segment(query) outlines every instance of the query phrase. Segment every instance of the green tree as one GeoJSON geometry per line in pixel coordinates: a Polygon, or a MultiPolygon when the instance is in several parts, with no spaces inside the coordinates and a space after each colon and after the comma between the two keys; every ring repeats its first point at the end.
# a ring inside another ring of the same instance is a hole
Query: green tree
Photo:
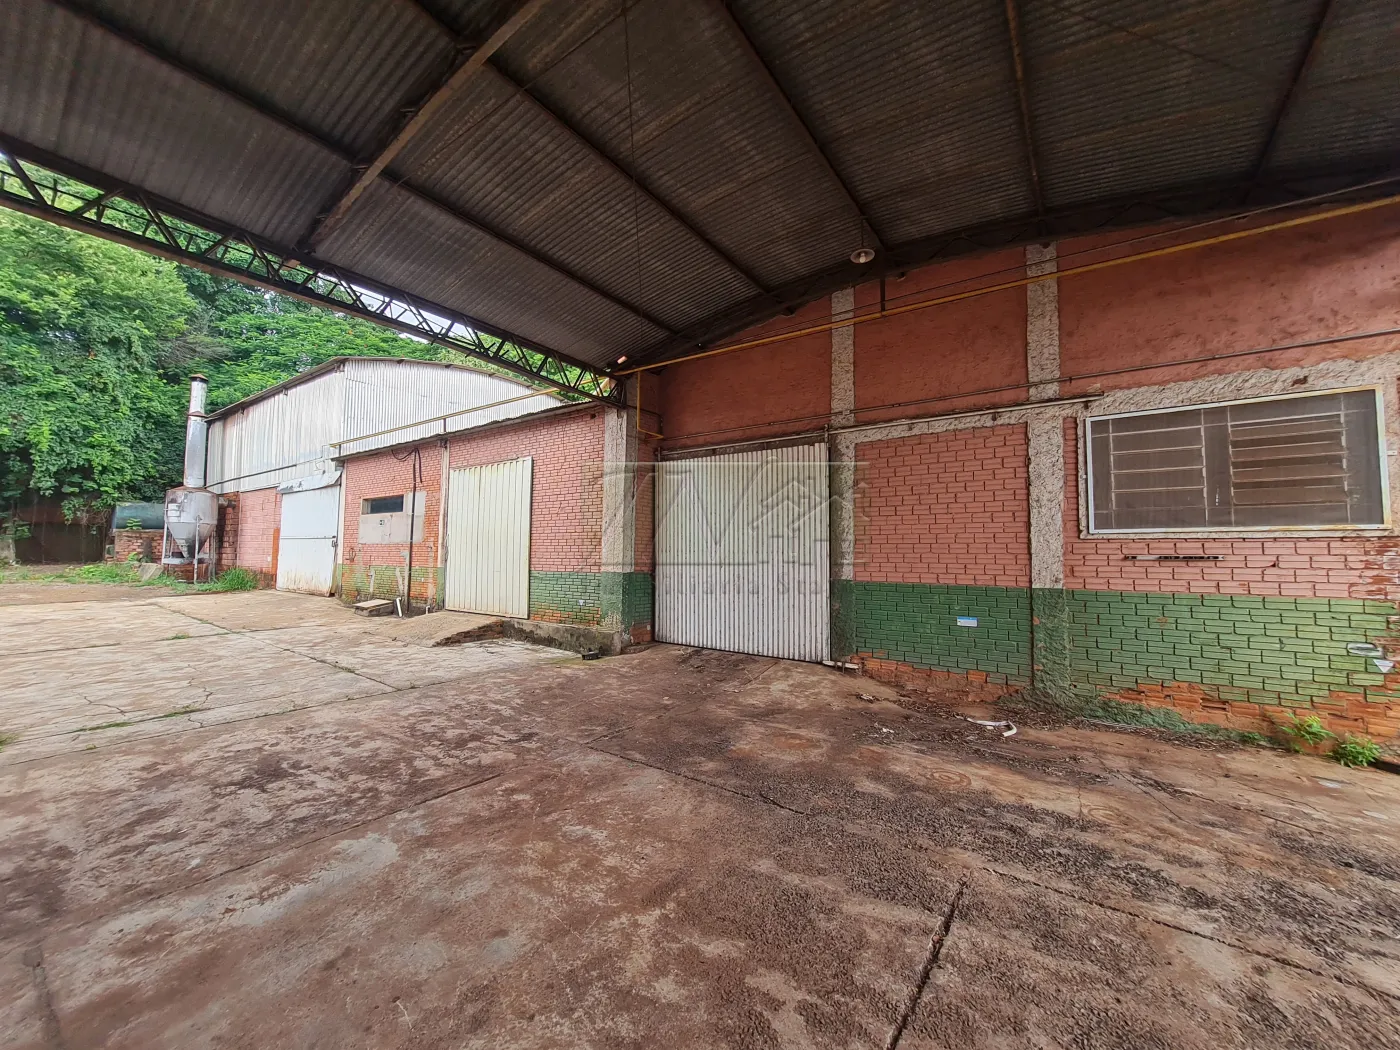
{"type": "Polygon", "coordinates": [[[61,497],[70,510],[87,501],[106,505],[125,497],[151,494],[165,482],[170,453],[167,431],[179,427],[179,392],[161,377],[167,351],[180,337],[196,305],[173,265],[125,248],[12,213],[0,212],[0,498],[7,503],[29,491],[61,497]]]}
{"type": "Polygon", "coordinates": [[[209,376],[211,407],[228,405],[337,356],[379,356],[461,361],[461,355],[361,320],[155,258],[138,251],[0,209],[0,509],[35,496],[61,498],[69,511],[132,499],[155,499],[180,480],[188,375],[198,370],[209,376]]]}

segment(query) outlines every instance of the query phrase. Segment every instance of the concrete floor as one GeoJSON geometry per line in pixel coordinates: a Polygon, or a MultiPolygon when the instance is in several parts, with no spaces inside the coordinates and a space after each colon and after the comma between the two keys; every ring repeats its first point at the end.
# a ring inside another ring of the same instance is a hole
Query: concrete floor
{"type": "Polygon", "coordinates": [[[513,641],[434,649],[319,599],[266,593],[0,606],[0,731],[21,734],[0,756],[0,1047],[59,1048],[839,1047],[1326,1048],[1400,1046],[1400,777],[1267,752],[1185,748],[1123,733],[1025,729],[1008,739],[943,712],[912,710],[889,689],[813,666],[663,646],[597,663],[513,641]]]}

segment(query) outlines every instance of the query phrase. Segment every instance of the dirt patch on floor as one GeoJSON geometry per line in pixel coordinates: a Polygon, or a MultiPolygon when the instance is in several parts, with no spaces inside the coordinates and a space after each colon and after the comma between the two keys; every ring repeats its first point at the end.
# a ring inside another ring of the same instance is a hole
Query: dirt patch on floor
{"type": "MultiPolygon", "coordinates": [[[[1400,887],[1393,853],[1400,797],[1395,778],[1271,752],[1185,749],[1131,734],[1026,726],[1009,739],[945,709],[900,707],[893,689],[817,667],[664,646],[620,658],[504,664],[482,648],[483,672],[219,724],[173,719],[161,734],[0,768],[0,875],[9,894],[0,957],[17,990],[0,999],[0,1043],[38,1050],[51,1029],[69,1046],[163,1050],[270,1046],[481,1047],[1173,1047],[1373,1047],[1400,1042],[1400,887]],[[43,996],[22,957],[42,945],[43,996]]],[[[356,623],[266,597],[241,605],[200,604],[199,620],[239,630],[264,615],[277,624],[278,675],[369,655],[356,623]]],[[[112,663],[111,694],[140,687],[138,662],[112,663]]],[[[251,645],[257,632],[158,645],[251,645]]],[[[43,649],[29,655],[63,673],[68,654],[43,649]]],[[[89,636],[111,630],[92,605],[89,636]]],[[[255,666],[237,688],[260,688],[255,666]]]]}

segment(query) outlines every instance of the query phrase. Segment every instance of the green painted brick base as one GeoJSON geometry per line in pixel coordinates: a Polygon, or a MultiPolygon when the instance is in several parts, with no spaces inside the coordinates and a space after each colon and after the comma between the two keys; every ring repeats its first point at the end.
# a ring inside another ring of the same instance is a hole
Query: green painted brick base
{"type": "Polygon", "coordinates": [[[862,653],[923,668],[954,672],[981,671],[992,681],[1021,684],[1028,682],[1031,674],[1030,618],[1030,593],[1027,589],[849,581],[832,581],[833,652],[845,656],[862,653]],[[958,617],[977,619],[976,626],[959,626],[958,617]]]}
{"type": "Polygon", "coordinates": [[[1086,695],[1116,694],[1146,685],[1195,684],[1222,700],[1252,704],[1305,708],[1340,691],[1383,705],[1400,701],[1372,660],[1347,652],[1348,643],[1371,643],[1393,634],[1397,605],[1389,601],[974,587],[833,580],[832,585],[832,649],[839,659],[860,653],[921,668],[953,672],[983,671],[990,680],[1086,695]],[[976,617],[977,626],[958,626],[957,617],[976,617]]]}
{"type": "Polygon", "coordinates": [[[651,624],[652,604],[652,578],[649,573],[589,572],[530,572],[530,618],[589,626],[599,626],[612,630],[629,630],[634,626],[651,624]]]}
{"type": "Polygon", "coordinates": [[[1065,591],[1065,609],[1071,679],[1078,690],[1121,691],[1144,683],[1184,682],[1210,687],[1223,700],[1302,707],[1335,691],[1361,693],[1380,702],[1394,703],[1381,674],[1369,658],[1348,654],[1347,644],[1373,642],[1391,632],[1388,617],[1396,615],[1395,603],[1369,600],[1141,593],[1101,591],[1065,591]]]}

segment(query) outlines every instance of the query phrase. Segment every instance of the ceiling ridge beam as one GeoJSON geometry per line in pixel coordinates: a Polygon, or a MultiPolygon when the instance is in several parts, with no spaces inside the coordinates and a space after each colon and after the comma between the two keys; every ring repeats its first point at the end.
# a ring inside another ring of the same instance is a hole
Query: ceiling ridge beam
{"type": "Polygon", "coordinates": [[[1291,74],[1286,88],[1270,121],[1268,133],[1252,167],[1250,181],[1251,188],[1260,181],[1271,159],[1278,140],[1279,133],[1294,105],[1302,82],[1313,65],[1325,35],[1325,29],[1330,17],[1334,0],[1321,0],[1318,12],[1312,25],[1304,48],[1291,74]]]}
{"type": "MultiPolygon", "coordinates": [[[[619,159],[613,157],[532,92],[528,86],[519,83],[496,63],[490,63],[492,71],[574,140],[585,147],[595,158],[617,175],[634,184],[643,196],[746,281],[761,292],[768,294],[771,290],[753,271],[701,230],[696,220],[686,215],[675,205],[667,201],[657,190],[619,159]]],[[[420,12],[435,25],[448,40],[460,45],[461,39],[452,28],[418,0],[407,0],[408,4],[420,12]]]]}
{"type": "Polygon", "coordinates": [[[844,197],[876,242],[874,247],[882,251],[886,250],[887,240],[873,221],[868,209],[851,188],[848,182],[837,169],[826,148],[816,136],[808,122],[799,111],[767,62],[759,52],[746,31],[725,0],[707,0],[710,7],[725,24],[759,77],[763,80],[770,95],[780,104],[793,128],[799,133],[808,149],[819,162],[829,178],[844,197]]]}
{"type": "MultiPolygon", "coordinates": [[[[270,104],[249,98],[237,87],[190,65],[130,31],[86,10],[71,0],[47,0],[52,4],[68,12],[86,23],[226,98],[275,123],[307,142],[320,148],[353,169],[359,162],[350,150],[300,123],[293,117],[270,104]]],[[[675,334],[672,326],[632,303],[600,287],[581,275],[408,182],[395,180],[395,186],[485,236],[517,252],[629,314],[670,335],[675,334]]],[[[305,253],[314,247],[303,243],[298,245],[305,253]]]]}
{"type": "Polygon", "coordinates": [[[307,238],[313,249],[335,230],[344,221],[356,202],[386,168],[445,104],[485,67],[490,56],[501,47],[537,13],[549,0],[525,0],[480,46],[473,49],[440,86],[417,105],[391,140],[370,159],[351,184],[326,211],[325,216],[307,238]]]}
{"type": "Polygon", "coordinates": [[[1005,0],[1005,10],[1024,149],[1033,205],[1038,216],[1044,216],[1046,208],[1028,83],[1018,0],[1005,0]]]}

